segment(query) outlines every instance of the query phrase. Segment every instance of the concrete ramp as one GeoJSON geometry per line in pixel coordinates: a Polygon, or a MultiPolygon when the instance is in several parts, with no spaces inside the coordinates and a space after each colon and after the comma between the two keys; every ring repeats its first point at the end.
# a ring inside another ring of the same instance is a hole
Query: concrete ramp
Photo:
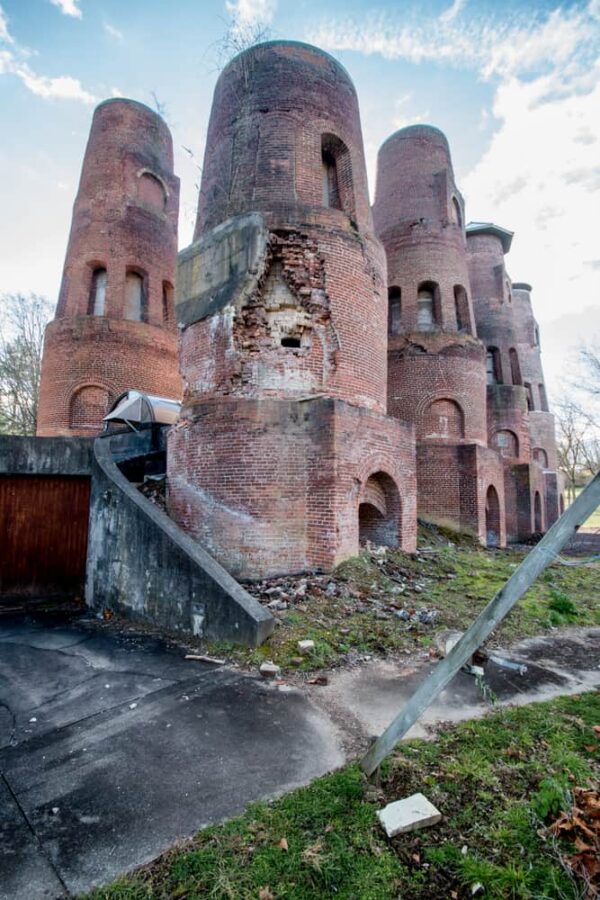
{"type": "Polygon", "coordinates": [[[86,602],[93,610],[112,609],[132,618],[149,621],[163,628],[254,646],[263,642],[273,630],[274,618],[252,597],[207,553],[172,521],[167,514],[145,497],[122,473],[115,461],[144,455],[151,448],[143,446],[150,432],[138,434],[139,444],[136,450],[136,436],[130,435],[126,453],[120,435],[100,437],[94,442],[92,468],[92,489],[87,563],[86,602]]]}

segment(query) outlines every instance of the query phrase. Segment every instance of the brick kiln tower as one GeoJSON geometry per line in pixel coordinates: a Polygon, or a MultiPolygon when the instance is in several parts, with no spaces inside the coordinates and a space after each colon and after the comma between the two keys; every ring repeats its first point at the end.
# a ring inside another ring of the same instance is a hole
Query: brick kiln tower
{"type": "Polygon", "coordinates": [[[102,102],[95,110],[77,194],[56,315],[46,330],[41,380],[38,425],[39,436],[92,435],[99,430],[108,406],[120,393],[129,388],[175,398],[181,395],[174,306],[179,181],[173,174],[172,136],[163,120],[146,106],[131,100],[115,99],[102,102]]]}
{"type": "Polygon", "coordinates": [[[504,459],[507,532],[510,539],[517,540],[546,530],[558,515],[558,493],[556,477],[556,451],[553,416],[548,411],[540,357],[538,332],[531,306],[529,285],[513,286],[505,268],[504,257],[510,248],[513,233],[490,223],[472,223],[467,228],[469,268],[477,330],[486,347],[488,426],[489,443],[504,459]]]}
{"type": "Polygon", "coordinates": [[[455,184],[447,138],[437,128],[421,125],[398,130],[379,150],[376,197],[373,212],[376,233],[385,247],[388,266],[388,413],[416,426],[419,515],[438,523],[473,531],[481,540],[496,544],[505,542],[502,462],[487,446],[485,350],[476,335],[467,266],[463,200],[455,184]]]}
{"type": "Polygon", "coordinates": [[[384,252],[373,234],[357,99],[352,82],[340,63],[316,48],[295,42],[269,42],[244,51],[225,68],[216,86],[207,139],[195,243],[180,255],[177,306],[181,334],[181,365],[184,378],[184,407],[180,422],[170,430],[168,449],[169,507],[172,515],[235,575],[249,578],[316,567],[327,569],[358,551],[359,538],[415,549],[416,496],[413,428],[386,416],[387,301],[384,252]]]}

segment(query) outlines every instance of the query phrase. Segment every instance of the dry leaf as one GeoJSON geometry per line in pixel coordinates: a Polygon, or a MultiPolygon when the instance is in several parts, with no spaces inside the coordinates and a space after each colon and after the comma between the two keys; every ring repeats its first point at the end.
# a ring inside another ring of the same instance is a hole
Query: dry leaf
{"type": "Polygon", "coordinates": [[[289,851],[287,850],[289,849],[287,840],[284,836],[280,841],[277,846],[281,849],[285,851],[289,851]]]}
{"type": "Polygon", "coordinates": [[[264,887],[259,889],[259,900],[275,900],[274,894],[271,891],[269,887],[264,887]]]}

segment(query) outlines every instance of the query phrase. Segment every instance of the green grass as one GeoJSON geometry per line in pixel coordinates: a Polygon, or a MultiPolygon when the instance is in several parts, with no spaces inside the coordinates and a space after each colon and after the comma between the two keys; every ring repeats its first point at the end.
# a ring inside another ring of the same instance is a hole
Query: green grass
{"type": "MultiPolygon", "coordinates": [[[[340,592],[334,598],[310,582],[305,597],[293,602],[290,609],[277,614],[280,622],[273,635],[259,649],[249,650],[222,643],[204,644],[206,651],[217,656],[225,655],[244,666],[254,667],[270,658],[285,670],[293,670],[292,660],[298,656],[297,641],[308,638],[315,641],[315,654],[304,659],[299,669],[306,671],[342,664],[347,654],[393,655],[405,650],[416,651],[428,648],[433,642],[436,630],[451,629],[465,630],[526,555],[524,551],[489,551],[465,540],[449,547],[447,539],[433,531],[426,534],[425,541],[434,550],[417,556],[389,550],[383,561],[366,552],[342,564],[334,574],[340,592]],[[434,625],[409,624],[395,616],[393,605],[437,610],[438,617],[434,625]]],[[[550,628],[578,625],[600,625],[600,605],[597,586],[600,579],[600,563],[584,567],[563,566],[557,563],[548,568],[492,636],[491,642],[505,644],[521,638],[539,634],[550,628]]]]}
{"type": "Polygon", "coordinates": [[[553,839],[545,827],[564,809],[570,808],[572,787],[598,785],[600,745],[592,727],[600,722],[600,693],[596,693],[495,712],[486,718],[443,729],[434,742],[407,741],[386,765],[377,788],[365,780],[356,764],[322,778],[276,801],[252,806],[243,816],[200,832],[188,846],[175,848],[151,866],[88,896],[94,900],[137,900],[210,897],[219,900],[256,900],[260,897],[293,900],[336,897],[357,900],[375,900],[470,897],[473,884],[482,883],[485,898],[535,900],[572,900],[584,896],[581,887],[561,864],[558,855],[575,851],[567,838],[553,839]],[[387,841],[377,823],[375,810],[385,803],[408,795],[422,790],[443,813],[441,824],[387,841]]]}

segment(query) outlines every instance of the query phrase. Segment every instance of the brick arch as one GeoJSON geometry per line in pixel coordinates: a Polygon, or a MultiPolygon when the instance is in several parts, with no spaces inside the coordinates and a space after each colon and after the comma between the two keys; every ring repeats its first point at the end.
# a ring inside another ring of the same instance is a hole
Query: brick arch
{"type": "Polygon", "coordinates": [[[437,438],[457,441],[465,437],[465,415],[461,404],[453,397],[442,396],[433,400],[421,411],[417,421],[417,438],[437,438]]]}
{"type": "Polygon", "coordinates": [[[542,533],[544,529],[543,514],[543,508],[542,497],[540,491],[536,490],[534,494],[534,501],[533,505],[534,517],[534,533],[538,534],[542,533]]]}
{"type": "Polygon", "coordinates": [[[425,412],[430,405],[436,401],[441,400],[450,400],[456,403],[462,410],[465,418],[465,422],[472,418],[475,413],[473,401],[472,397],[465,393],[458,396],[449,390],[437,390],[423,391],[420,395],[415,407],[414,421],[417,422],[422,419],[425,412]]]}
{"type": "Polygon", "coordinates": [[[95,383],[87,383],[78,387],[71,392],[68,408],[69,416],[69,427],[75,431],[92,432],[99,431],[102,427],[102,420],[108,411],[111,401],[111,392],[106,386],[95,383]]]}
{"type": "Polygon", "coordinates": [[[402,526],[402,503],[397,482],[386,472],[379,470],[371,473],[362,485],[359,497],[358,510],[359,536],[359,542],[362,546],[368,541],[380,545],[396,548],[401,546],[402,526]]]}
{"type": "Polygon", "coordinates": [[[485,514],[486,542],[487,546],[492,547],[500,546],[501,542],[501,519],[500,496],[496,488],[493,484],[489,484],[486,491],[485,498],[485,514]]]}
{"type": "Polygon", "coordinates": [[[145,204],[157,206],[161,212],[165,211],[170,195],[168,187],[164,179],[156,172],[149,168],[145,167],[139,170],[136,174],[137,182],[137,190],[138,200],[145,204]],[[162,197],[154,193],[153,189],[153,182],[162,188],[162,197]],[[156,200],[157,197],[161,197],[158,203],[156,200]]]}
{"type": "Polygon", "coordinates": [[[517,435],[512,429],[498,429],[493,433],[491,443],[492,447],[498,451],[502,457],[509,459],[519,458],[519,440],[517,435]]]}
{"type": "Polygon", "coordinates": [[[351,154],[348,146],[340,136],[328,130],[321,133],[321,150],[324,184],[323,189],[324,201],[323,205],[339,209],[348,214],[351,218],[355,218],[355,210],[354,181],[351,154]],[[327,202],[325,202],[325,194],[327,194],[327,202]]]}

